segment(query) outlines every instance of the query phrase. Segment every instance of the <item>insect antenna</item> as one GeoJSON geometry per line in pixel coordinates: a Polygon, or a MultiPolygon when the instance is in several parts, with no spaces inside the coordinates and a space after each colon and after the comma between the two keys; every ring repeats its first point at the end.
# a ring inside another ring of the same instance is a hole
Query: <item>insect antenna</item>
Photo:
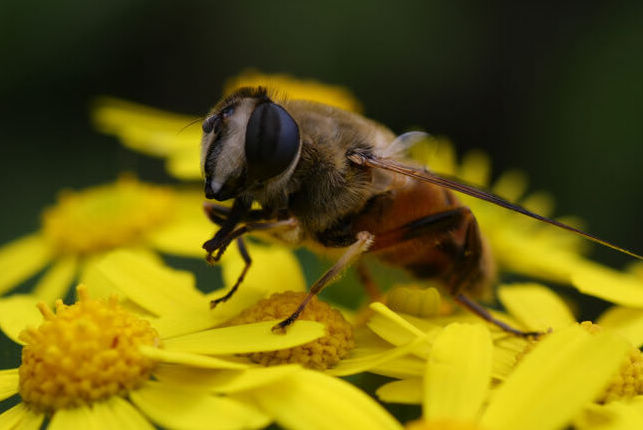
{"type": "Polygon", "coordinates": [[[191,126],[199,122],[203,122],[204,121],[206,117],[199,117],[194,120],[190,122],[183,127],[179,130],[177,131],[177,135],[182,133],[184,131],[191,126]]]}

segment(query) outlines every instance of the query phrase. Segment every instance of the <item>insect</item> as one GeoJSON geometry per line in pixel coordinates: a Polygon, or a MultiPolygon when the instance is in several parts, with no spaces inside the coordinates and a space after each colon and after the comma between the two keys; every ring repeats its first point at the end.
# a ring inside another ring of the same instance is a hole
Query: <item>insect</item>
{"type": "Polygon", "coordinates": [[[557,221],[540,216],[483,190],[402,162],[408,139],[397,137],[386,127],[362,116],[319,103],[301,100],[284,100],[275,102],[266,89],[246,87],[238,90],[218,103],[202,124],[202,166],[205,177],[205,197],[219,201],[235,199],[231,207],[206,202],[206,211],[211,220],[221,226],[212,239],[203,244],[210,262],[218,260],[229,245],[235,240],[245,263],[241,275],[227,294],[211,302],[212,307],[231,298],[252,264],[243,240],[243,234],[261,230],[288,244],[337,249],[342,253],[333,266],[312,285],[307,296],[293,314],[272,328],[281,331],[297,319],[310,299],[326,286],[342,271],[365,253],[372,254],[382,261],[404,269],[420,279],[438,278],[454,300],[481,317],[511,333],[529,335],[496,319],[474,300],[487,290],[495,275],[492,257],[471,210],[460,202],[453,191],[468,194],[567,230],[635,257],[640,256],[557,221]],[[258,202],[261,209],[252,209],[252,202],[258,202]]]}

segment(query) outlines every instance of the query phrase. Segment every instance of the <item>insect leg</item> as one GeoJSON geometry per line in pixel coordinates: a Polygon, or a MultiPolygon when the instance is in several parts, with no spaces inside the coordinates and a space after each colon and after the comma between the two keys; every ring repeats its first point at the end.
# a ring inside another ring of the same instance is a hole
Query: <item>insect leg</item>
{"type": "Polygon", "coordinates": [[[231,289],[223,296],[219,298],[215,299],[210,302],[210,308],[212,309],[216,307],[219,303],[224,302],[231,298],[232,296],[237,290],[239,286],[244,279],[251,265],[252,261],[244,242],[242,237],[237,237],[237,245],[242,258],[245,264],[243,269],[237,280],[231,289]]]}
{"type": "Polygon", "coordinates": [[[369,296],[372,301],[376,301],[382,299],[382,293],[369,270],[362,260],[359,260],[356,265],[356,270],[358,278],[360,282],[369,296]]]}
{"type": "Polygon", "coordinates": [[[220,241],[218,251],[215,257],[211,255],[214,250],[210,251],[208,262],[218,261],[231,242],[236,239],[239,251],[245,264],[240,275],[230,291],[223,296],[210,302],[210,309],[216,307],[219,303],[227,301],[237,290],[239,286],[245,277],[251,265],[252,261],[241,235],[248,232],[260,230],[266,230],[284,228],[293,228],[296,224],[296,220],[293,218],[287,220],[274,222],[264,222],[250,223],[230,232],[220,241]]]}
{"type": "Polygon", "coordinates": [[[212,221],[222,226],[216,233],[213,238],[205,242],[202,246],[208,253],[206,259],[209,263],[213,263],[212,253],[216,250],[220,248],[222,244],[226,242],[226,237],[230,235],[238,224],[244,217],[250,209],[251,202],[240,199],[236,199],[226,218],[219,217],[212,219],[212,221]]]}
{"type": "Polygon", "coordinates": [[[280,221],[268,222],[256,222],[248,223],[237,229],[231,232],[221,240],[221,242],[218,247],[218,251],[215,257],[211,257],[214,262],[218,261],[229,245],[234,239],[238,238],[247,233],[254,231],[258,231],[273,230],[294,228],[297,224],[295,217],[280,221]]]}
{"type": "Polygon", "coordinates": [[[486,309],[463,293],[462,292],[467,286],[476,282],[481,275],[480,270],[480,260],[483,250],[482,239],[476,219],[468,208],[464,207],[466,210],[466,217],[462,220],[467,223],[467,227],[465,239],[460,259],[449,281],[450,293],[455,301],[470,311],[487,321],[510,333],[525,337],[536,336],[542,334],[537,332],[525,332],[515,328],[493,317],[486,309]]]}
{"type": "Polygon", "coordinates": [[[459,293],[453,297],[455,301],[476,315],[489,322],[497,326],[503,330],[510,333],[524,337],[536,337],[543,334],[540,332],[526,332],[515,328],[495,318],[482,306],[462,293],[459,293]]]}
{"type": "Polygon", "coordinates": [[[319,293],[335,278],[355,260],[355,259],[368,250],[375,237],[369,232],[363,231],[357,234],[357,241],[348,247],[348,248],[338,261],[312,285],[307,295],[297,308],[289,317],[272,327],[272,331],[283,333],[288,326],[295,322],[310,300],[319,293]]]}
{"type": "MultiPolygon", "coordinates": [[[[209,202],[204,202],[203,207],[204,211],[210,220],[215,224],[220,225],[229,217],[232,210],[231,206],[227,206],[207,201],[209,202]]],[[[243,215],[241,221],[245,222],[258,221],[266,218],[266,213],[262,210],[252,209],[243,215]]]]}

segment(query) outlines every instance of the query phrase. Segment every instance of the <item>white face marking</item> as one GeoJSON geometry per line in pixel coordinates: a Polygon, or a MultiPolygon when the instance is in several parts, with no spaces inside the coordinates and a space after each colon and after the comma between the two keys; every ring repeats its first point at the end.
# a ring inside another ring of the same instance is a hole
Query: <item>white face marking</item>
{"type": "MultiPolygon", "coordinates": [[[[248,99],[244,99],[237,104],[233,113],[226,121],[226,137],[216,144],[221,146],[214,172],[204,172],[211,175],[212,181],[211,186],[214,192],[218,191],[231,176],[239,173],[246,162],[245,155],[245,139],[246,127],[250,116],[255,106],[254,100],[248,99]]],[[[202,142],[201,161],[202,170],[204,169],[207,155],[215,137],[212,132],[203,136],[202,142]]]]}

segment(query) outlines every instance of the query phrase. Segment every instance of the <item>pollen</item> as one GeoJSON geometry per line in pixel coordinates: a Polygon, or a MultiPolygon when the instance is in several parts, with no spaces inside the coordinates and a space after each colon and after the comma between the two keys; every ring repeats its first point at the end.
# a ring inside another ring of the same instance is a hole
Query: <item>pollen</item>
{"type": "Polygon", "coordinates": [[[80,191],[68,191],[61,194],[57,204],[44,212],[42,220],[44,235],[59,254],[84,254],[102,251],[125,245],[137,245],[147,232],[154,231],[155,227],[167,220],[172,214],[174,195],[168,188],[141,183],[133,177],[125,176],[111,184],[99,186],[80,191]]]}
{"type": "Polygon", "coordinates": [[[441,419],[429,421],[418,420],[407,423],[405,427],[406,430],[482,430],[479,426],[472,422],[465,422],[448,419],[441,419]]]}
{"type": "MultiPolygon", "coordinates": [[[[628,399],[643,394],[643,357],[639,349],[632,347],[623,363],[621,365],[618,372],[610,381],[609,385],[601,395],[597,401],[601,403],[607,403],[615,400],[628,399]]],[[[600,326],[589,321],[585,321],[580,324],[584,329],[593,334],[603,330],[600,326]]]]}
{"type": "Polygon", "coordinates": [[[58,409],[69,408],[89,403],[115,395],[124,395],[148,379],[156,363],[139,353],[139,346],[146,345],[155,346],[159,344],[159,335],[149,323],[122,308],[115,297],[105,300],[93,300],[89,298],[86,288],[82,285],[77,288],[79,299],[74,305],[64,305],[59,299],[54,312],[41,302],[38,307],[45,320],[37,329],[30,328],[23,331],[19,337],[25,344],[22,351],[22,361],[19,371],[19,393],[25,403],[38,410],[51,412],[58,409]]]}
{"type": "MultiPolygon", "coordinates": [[[[306,344],[283,350],[245,354],[251,361],[267,366],[289,363],[298,363],[306,367],[318,370],[324,370],[338,363],[354,346],[354,341],[352,327],[344,318],[340,312],[314,297],[308,304],[298,319],[316,321],[325,324],[327,335],[306,344]]],[[[293,313],[307,294],[305,292],[290,292],[277,293],[247,309],[228,323],[231,324],[246,324],[255,322],[285,319],[293,313]]]]}

